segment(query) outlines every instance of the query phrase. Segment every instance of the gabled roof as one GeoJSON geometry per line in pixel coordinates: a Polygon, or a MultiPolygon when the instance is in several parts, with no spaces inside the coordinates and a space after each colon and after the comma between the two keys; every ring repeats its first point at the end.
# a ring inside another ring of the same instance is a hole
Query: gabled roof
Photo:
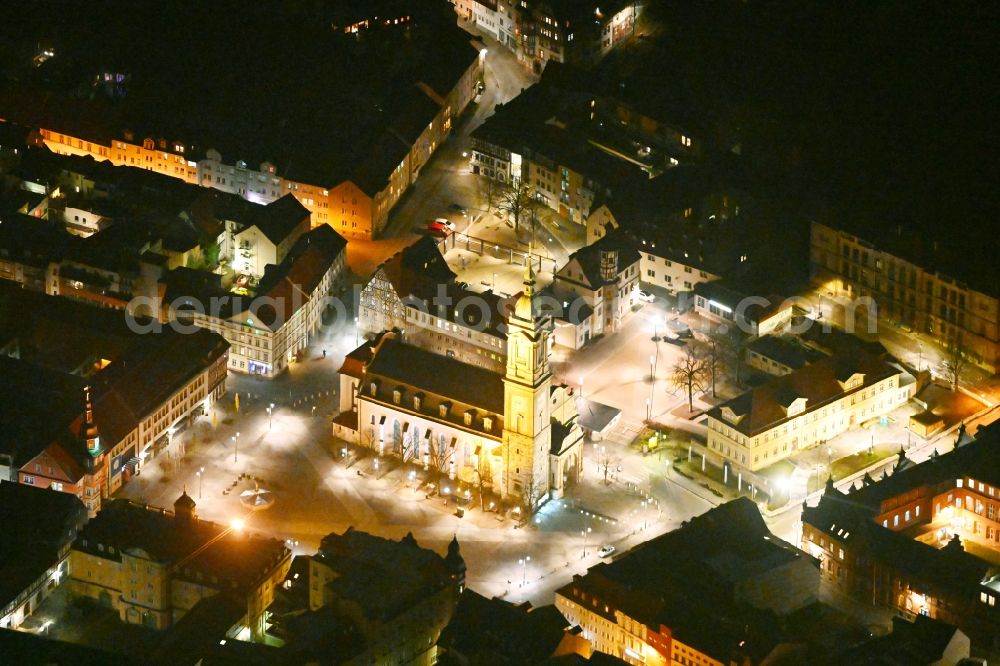
{"type": "Polygon", "coordinates": [[[310,218],[310,212],[291,194],[289,193],[266,205],[254,208],[248,222],[257,227],[273,244],[278,245],[283,241],[298,227],[310,218]]]}
{"type": "Polygon", "coordinates": [[[564,269],[575,261],[582,271],[588,286],[596,290],[606,283],[602,277],[601,266],[602,253],[609,252],[617,252],[617,274],[621,274],[626,268],[639,261],[641,257],[634,245],[620,234],[614,233],[609,233],[594,243],[579,250],[571,255],[567,264],[557,273],[557,277],[564,278],[564,269]]]}
{"type": "Polygon", "coordinates": [[[428,300],[437,295],[438,285],[447,285],[455,281],[456,274],[451,270],[440,251],[434,238],[422,235],[418,240],[395,254],[384,262],[375,273],[381,272],[391,284],[400,300],[412,295],[421,300],[428,300]]]}
{"type": "Polygon", "coordinates": [[[500,415],[504,414],[504,388],[502,375],[484,368],[467,364],[446,356],[442,356],[420,348],[400,342],[393,337],[385,336],[375,351],[374,358],[367,364],[366,379],[384,379],[383,390],[389,390],[397,383],[461,404],[470,404],[493,414],[500,415]]]}

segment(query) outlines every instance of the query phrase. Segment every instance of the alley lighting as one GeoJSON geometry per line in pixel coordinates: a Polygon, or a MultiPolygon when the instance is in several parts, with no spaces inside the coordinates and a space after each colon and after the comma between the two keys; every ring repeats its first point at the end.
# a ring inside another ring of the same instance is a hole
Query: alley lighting
{"type": "Polygon", "coordinates": [[[240,518],[235,518],[230,523],[230,528],[236,532],[240,532],[244,529],[245,525],[245,521],[240,518]]]}
{"type": "Polygon", "coordinates": [[[520,558],[518,561],[522,568],[522,587],[526,586],[526,566],[529,561],[530,563],[531,557],[526,555],[524,558],[520,558]]]}
{"type": "Polygon", "coordinates": [[[202,499],[203,480],[205,468],[202,466],[196,474],[199,480],[199,499],[202,499]]]}
{"type": "Polygon", "coordinates": [[[272,427],[272,423],[273,411],[275,407],[275,403],[271,403],[267,409],[268,416],[269,422],[269,431],[272,427]]]}

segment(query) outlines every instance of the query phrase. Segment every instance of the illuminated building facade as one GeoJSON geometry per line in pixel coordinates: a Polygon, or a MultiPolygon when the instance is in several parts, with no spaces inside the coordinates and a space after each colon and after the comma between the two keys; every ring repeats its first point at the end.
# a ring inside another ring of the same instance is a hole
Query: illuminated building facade
{"type": "Polygon", "coordinates": [[[308,345],[313,335],[319,330],[324,312],[329,304],[328,297],[343,278],[346,268],[346,241],[329,226],[320,226],[299,237],[277,265],[271,265],[251,292],[240,294],[222,289],[217,282],[198,291],[185,283],[184,274],[166,276],[167,287],[161,315],[165,321],[176,320],[183,325],[191,324],[222,336],[229,344],[228,369],[269,379],[279,376],[308,345]]]}
{"type": "Polygon", "coordinates": [[[1000,567],[997,563],[1000,550],[1000,477],[997,462],[1000,458],[1000,430],[987,428],[974,440],[946,454],[936,455],[916,466],[902,451],[892,474],[877,481],[866,477],[861,485],[842,492],[829,485],[817,505],[803,509],[802,547],[820,559],[824,578],[838,590],[864,603],[888,608],[904,616],[926,615],[958,626],[976,642],[981,640],[995,649],[1000,631],[1000,567]]]}
{"type": "Polygon", "coordinates": [[[744,498],[723,505],[691,520],[680,528],[642,544],[610,562],[599,563],[556,592],[555,605],[572,625],[579,626],[595,650],[615,656],[630,664],[677,666],[724,666],[762,663],[779,642],[773,629],[777,615],[787,614],[816,602],[820,577],[814,558],[770,534],[754,502],[744,498]]]}
{"type": "Polygon", "coordinates": [[[990,263],[981,274],[971,267],[976,264],[973,250],[968,257],[950,260],[939,252],[937,241],[925,241],[928,247],[904,248],[914,244],[900,227],[880,244],[814,221],[811,226],[811,260],[814,276],[824,282],[822,289],[840,297],[871,297],[879,306],[879,315],[930,334],[946,345],[956,345],[970,360],[992,372],[1000,369],[1000,300],[997,293],[994,266],[990,263]],[[948,273],[959,270],[968,273],[967,281],[952,277],[948,273]],[[945,271],[937,266],[949,266],[945,271]]]}
{"type": "Polygon", "coordinates": [[[451,0],[460,19],[473,22],[478,28],[512,50],[523,64],[539,74],[548,62],[592,62],[604,56],[620,43],[634,34],[636,23],[643,11],[642,2],[615,1],[599,3],[595,2],[562,2],[554,0],[451,0]]]}
{"type": "Polygon", "coordinates": [[[363,335],[373,335],[386,330],[400,330],[407,342],[423,349],[470,364],[502,372],[506,363],[506,337],[503,326],[506,319],[506,302],[490,292],[475,293],[459,286],[433,238],[426,235],[391,257],[378,268],[360,293],[358,328],[363,335]],[[480,304],[484,304],[488,312],[483,312],[480,304]]]}
{"type": "Polygon", "coordinates": [[[18,407],[3,414],[2,420],[21,434],[15,440],[2,442],[1,460],[3,476],[24,484],[78,495],[91,514],[96,513],[105,499],[142,468],[147,460],[160,454],[176,458],[184,457],[182,442],[173,435],[224,395],[228,344],[220,337],[204,330],[181,334],[167,329],[157,335],[145,335],[129,329],[121,314],[5,285],[0,291],[0,330],[9,343],[2,358],[9,403],[18,407]],[[52,331],[75,331],[73,341],[66,347],[52,331]],[[25,407],[26,402],[36,401],[43,413],[25,407]],[[34,313],[29,320],[19,315],[24,312],[34,313]]]}
{"type": "Polygon", "coordinates": [[[468,58],[448,82],[435,79],[434,85],[420,81],[398,93],[406,98],[398,117],[392,119],[347,177],[323,180],[314,175],[297,178],[282,173],[279,167],[268,161],[253,165],[238,157],[229,161],[217,149],[197,150],[183,141],[154,136],[141,136],[130,130],[109,133],[88,128],[70,129],[72,121],[39,128],[41,142],[56,154],[88,156],[120,166],[144,169],[202,186],[235,194],[255,203],[267,204],[291,193],[310,214],[312,227],[328,224],[347,238],[371,239],[379,236],[393,207],[416,179],[422,167],[450,133],[455,121],[475,95],[482,73],[485,51],[481,46],[465,43],[468,58]]]}
{"type": "Polygon", "coordinates": [[[726,463],[743,470],[755,471],[766,467],[803,449],[807,449],[905,404],[914,393],[916,382],[902,380],[910,376],[880,358],[857,353],[837,355],[820,359],[788,374],[770,378],[766,383],[708,411],[708,449],[726,463]]]}
{"type": "Polygon", "coordinates": [[[118,612],[120,621],[159,630],[167,629],[179,620],[201,600],[219,594],[231,596],[246,608],[241,623],[247,638],[261,639],[267,627],[267,609],[273,599],[275,587],[281,584],[291,564],[291,553],[281,541],[244,534],[241,530],[198,519],[194,502],[185,492],[176,501],[172,512],[123,500],[112,500],[81,531],[70,552],[70,591],[74,597],[87,599],[118,612]]]}
{"type": "Polygon", "coordinates": [[[490,488],[502,498],[525,504],[532,510],[547,498],[561,496],[565,487],[576,482],[582,472],[582,437],[569,388],[552,385],[548,357],[551,318],[541,313],[534,289],[534,272],[527,269],[524,289],[507,318],[506,365],[503,373],[467,364],[399,341],[394,333],[387,332],[349,354],[341,370],[341,415],[334,421],[334,435],[376,450],[378,455],[394,456],[436,472],[459,484],[455,491],[490,488]]]}
{"type": "Polygon", "coordinates": [[[79,529],[87,521],[87,511],[78,499],[65,493],[57,493],[7,481],[0,481],[0,529],[5,534],[17,534],[24,530],[24,526],[31,524],[31,539],[20,541],[9,539],[3,548],[4,581],[0,588],[0,629],[17,629],[64,580],[69,570],[68,558],[71,545],[79,529]]]}

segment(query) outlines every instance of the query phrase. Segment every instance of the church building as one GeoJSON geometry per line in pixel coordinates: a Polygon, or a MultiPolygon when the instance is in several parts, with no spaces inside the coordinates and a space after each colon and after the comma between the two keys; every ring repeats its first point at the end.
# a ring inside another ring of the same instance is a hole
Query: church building
{"type": "Polygon", "coordinates": [[[551,321],[539,308],[533,269],[527,267],[523,291],[508,314],[506,336],[506,365],[503,373],[466,363],[402,342],[395,332],[383,332],[348,355],[341,369],[340,415],[334,419],[333,435],[376,451],[377,456],[392,456],[464,483],[490,488],[504,500],[534,508],[548,498],[562,496],[566,485],[576,482],[582,472],[582,433],[577,422],[574,395],[569,387],[552,385],[548,356],[551,321]]]}

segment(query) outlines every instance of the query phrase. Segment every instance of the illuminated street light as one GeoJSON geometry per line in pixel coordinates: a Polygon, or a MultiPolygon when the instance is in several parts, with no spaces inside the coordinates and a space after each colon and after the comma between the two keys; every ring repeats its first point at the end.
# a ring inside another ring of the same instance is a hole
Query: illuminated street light
{"type": "Polygon", "coordinates": [[[203,478],[205,468],[202,466],[196,474],[199,479],[199,499],[202,498],[203,478]]]}
{"type": "Polygon", "coordinates": [[[271,430],[272,426],[272,419],[273,411],[275,406],[274,403],[270,403],[270,404],[267,410],[269,419],[269,431],[271,430]]]}
{"type": "Polygon", "coordinates": [[[245,524],[244,520],[240,518],[236,518],[231,521],[230,526],[233,531],[237,532],[241,532],[244,528],[245,524]]]}
{"type": "Polygon", "coordinates": [[[238,430],[232,438],[233,443],[234,441],[234,462],[238,462],[238,442],[240,434],[238,430]]]}
{"type": "Polygon", "coordinates": [[[530,556],[526,556],[523,558],[519,559],[518,563],[522,566],[522,587],[526,586],[526,567],[527,563],[531,560],[530,556]]]}

